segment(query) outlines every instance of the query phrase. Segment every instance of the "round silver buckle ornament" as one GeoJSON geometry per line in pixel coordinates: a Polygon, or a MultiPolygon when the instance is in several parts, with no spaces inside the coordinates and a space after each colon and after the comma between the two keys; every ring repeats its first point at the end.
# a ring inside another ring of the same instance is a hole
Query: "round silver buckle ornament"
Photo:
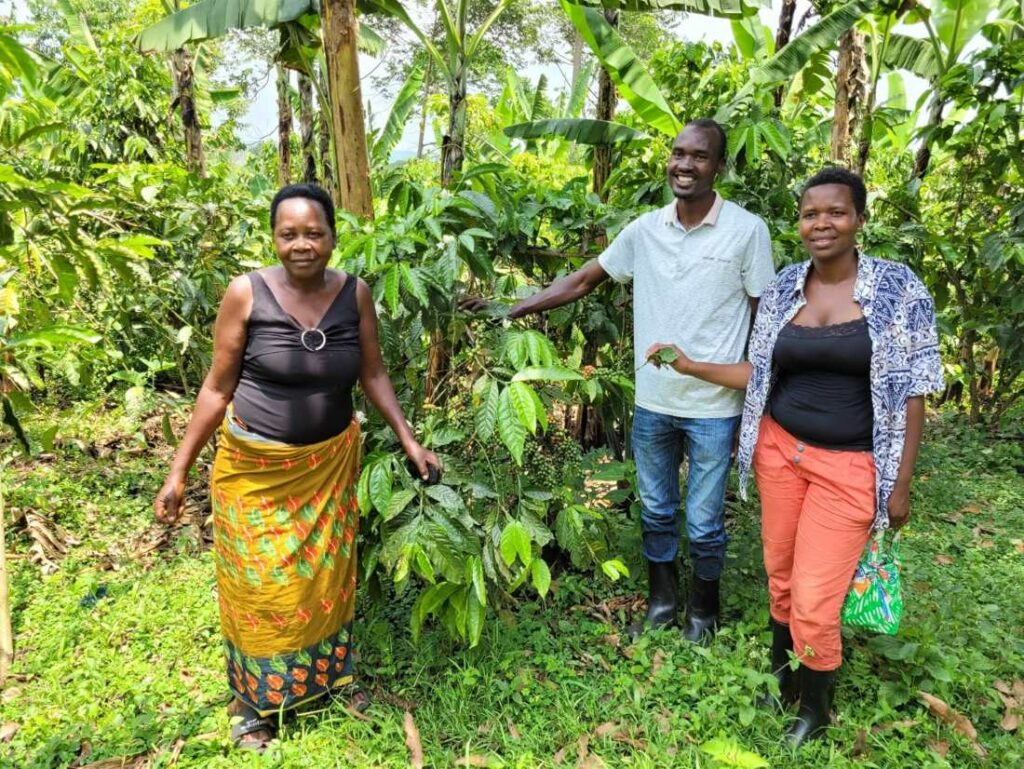
{"type": "Polygon", "coordinates": [[[321,329],[317,328],[303,330],[300,336],[300,342],[305,349],[311,352],[316,352],[324,348],[326,344],[326,335],[321,329]]]}

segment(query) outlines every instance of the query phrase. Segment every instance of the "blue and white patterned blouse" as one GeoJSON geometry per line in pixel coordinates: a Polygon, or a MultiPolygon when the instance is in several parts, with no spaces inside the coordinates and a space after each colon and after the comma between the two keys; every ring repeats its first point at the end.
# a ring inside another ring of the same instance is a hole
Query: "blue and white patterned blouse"
{"type": "MultiPolygon", "coordinates": [[[[894,487],[904,447],[908,398],[942,390],[943,381],[933,301],[924,285],[907,266],[860,254],[853,297],[860,305],[867,322],[871,345],[870,382],[873,410],[873,455],[876,472],[876,513],[874,529],[888,528],[887,502],[894,487]]],[[[806,261],[783,269],[762,294],[750,340],[748,357],[753,369],[746,392],[738,452],[741,497],[746,498],[746,491],[760,424],[775,377],[772,362],[776,337],[806,303],[804,287],[811,262],[806,261]]]]}

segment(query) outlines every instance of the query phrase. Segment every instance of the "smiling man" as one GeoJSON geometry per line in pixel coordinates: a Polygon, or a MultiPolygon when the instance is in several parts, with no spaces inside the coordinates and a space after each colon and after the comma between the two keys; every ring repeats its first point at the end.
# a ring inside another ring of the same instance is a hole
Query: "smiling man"
{"type": "MultiPolygon", "coordinates": [[[[724,500],[734,436],[742,409],[743,393],[644,364],[644,351],[664,336],[705,361],[740,362],[758,298],[774,274],[768,229],[763,220],[717,195],[712,184],[725,167],[726,135],[721,125],[710,119],[690,120],[674,142],[666,177],[676,201],[631,221],[602,255],[511,309],[513,318],[561,306],[581,298],[609,277],[620,282],[634,282],[634,351],[637,370],[633,441],[642,509],[643,552],[649,566],[649,597],[646,621],[651,627],[665,627],[678,621],[677,562],[679,547],[680,467],[684,457],[688,460],[686,518],[693,587],[682,635],[689,640],[706,644],[718,629],[719,587],[725,552],[724,500]]],[[[629,628],[634,636],[643,630],[642,623],[629,628]]]]}

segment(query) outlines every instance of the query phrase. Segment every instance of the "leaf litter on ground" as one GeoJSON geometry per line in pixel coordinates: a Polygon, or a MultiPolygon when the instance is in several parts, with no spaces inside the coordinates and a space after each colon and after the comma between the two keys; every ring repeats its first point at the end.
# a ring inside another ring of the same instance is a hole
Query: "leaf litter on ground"
{"type": "Polygon", "coordinates": [[[984,758],[987,754],[987,750],[978,742],[976,729],[970,719],[954,709],[943,700],[929,693],[918,690],[917,695],[925,703],[931,713],[965,737],[969,741],[974,752],[980,757],[984,758]]]}

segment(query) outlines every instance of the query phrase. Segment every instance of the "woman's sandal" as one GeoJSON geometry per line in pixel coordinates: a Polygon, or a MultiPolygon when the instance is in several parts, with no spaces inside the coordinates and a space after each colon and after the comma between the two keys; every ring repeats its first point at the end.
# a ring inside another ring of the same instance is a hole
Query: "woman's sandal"
{"type": "Polygon", "coordinates": [[[261,716],[253,709],[241,703],[236,700],[236,709],[241,712],[230,712],[233,720],[238,719],[231,726],[230,735],[235,747],[239,749],[263,752],[275,738],[277,733],[275,719],[261,716]],[[255,734],[262,731],[268,736],[263,738],[243,739],[248,735],[255,734]]]}
{"type": "Polygon", "coordinates": [[[348,708],[353,711],[359,714],[363,714],[371,706],[372,699],[368,691],[362,688],[356,688],[349,699],[348,708]]]}

